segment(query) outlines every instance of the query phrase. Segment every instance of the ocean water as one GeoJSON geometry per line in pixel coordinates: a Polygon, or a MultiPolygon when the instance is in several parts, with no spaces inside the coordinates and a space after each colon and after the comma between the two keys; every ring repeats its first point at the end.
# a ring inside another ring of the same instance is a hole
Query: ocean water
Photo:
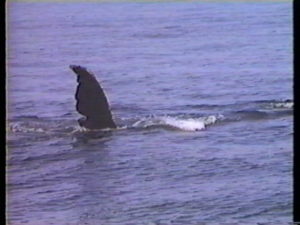
{"type": "Polygon", "coordinates": [[[7,5],[7,166],[7,200],[6,209],[7,223],[12,225],[25,224],[97,225],[134,224],[287,224],[292,223],[292,142],[293,136],[292,3],[203,3],[199,2],[113,3],[11,3],[7,5]],[[93,72],[106,92],[118,129],[102,131],[82,131],[76,121],[82,116],[75,111],[76,77],[69,68],[69,64],[78,64],[93,72]]]}

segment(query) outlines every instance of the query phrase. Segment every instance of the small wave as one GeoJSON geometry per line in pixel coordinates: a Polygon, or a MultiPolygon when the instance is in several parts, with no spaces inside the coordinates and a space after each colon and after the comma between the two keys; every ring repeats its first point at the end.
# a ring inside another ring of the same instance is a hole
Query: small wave
{"type": "Polygon", "coordinates": [[[76,127],[72,126],[68,126],[62,125],[58,123],[49,123],[51,122],[45,123],[46,122],[41,123],[15,122],[10,122],[7,127],[7,131],[14,133],[29,133],[50,134],[67,134],[76,131],[76,127]]]}
{"type": "Polygon", "coordinates": [[[45,130],[43,128],[39,127],[29,127],[23,124],[19,123],[11,123],[10,125],[9,123],[8,130],[15,133],[21,132],[22,133],[34,132],[41,133],[45,132],[45,130]]]}
{"type": "Polygon", "coordinates": [[[241,110],[239,111],[235,111],[235,114],[239,120],[258,120],[268,118],[270,116],[267,112],[256,110],[241,110]]]}
{"type": "Polygon", "coordinates": [[[281,102],[275,103],[271,103],[271,107],[275,109],[293,109],[294,105],[294,102],[290,101],[286,102],[281,102]]]}
{"type": "Polygon", "coordinates": [[[20,120],[24,119],[33,120],[38,120],[41,118],[36,115],[21,115],[23,116],[18,116],[14,119],[19,119],[20,120]]]}
{"type": "Polygon", "coordinates": [[[264,108],[271,109],[293,109],[294,105],[294,104],[293,100],[289,99],[285,100],[263,100],[257,101],[254,103],[261,104],[264,108]]]}
{"type": "MultiPolygon", "coordinates": [[[[277,118],[283,116],[288,116],[292,114],[293,112],[294,103],[293,100],[261,100],[252,102],[248,102],[240,103],[240,107],[236,110],[231,110],[227,116],[226,117],[227,119],[231,119],[233,121],[238,120],[236,121],[245,120],[257,120],[272,119],[277,118]]],[[[235,109],[237,108],[236,106],[235,109]]]]}
{"type": "Polygon", "coordinates": [[[165,116],[149,118],[144,118],[136,122],[132,125],[132,127],[139,128],[157,127],[161,126],[166,127],[173,128],[186,131],[198,131],[203,130],[209,125],[213,125],[216,121],[224,118],[225,117],[221,115],[215,116],[216,115],[211,115],[206,117],[192,118],[188,118],[184,119],[182,118],[169,116],[165,116]]]}

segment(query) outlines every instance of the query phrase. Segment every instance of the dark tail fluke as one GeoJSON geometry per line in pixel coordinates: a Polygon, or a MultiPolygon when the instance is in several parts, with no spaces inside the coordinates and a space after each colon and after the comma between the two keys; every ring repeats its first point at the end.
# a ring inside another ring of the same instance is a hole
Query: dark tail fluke
{"type": "Polygon", "coordinates": [[[76,102],[76,110],[87,118],[82,118],[78,120],[79,124],[84,127],[90,129],[116,128],[116,124],[114,123],[107,99],[102,88],[93,74],[87,71],[87,69],[83,67],[75,65],[70,65],[71,70],[77,75],[77,80],[78,84],[75,96],[76,102]]]}

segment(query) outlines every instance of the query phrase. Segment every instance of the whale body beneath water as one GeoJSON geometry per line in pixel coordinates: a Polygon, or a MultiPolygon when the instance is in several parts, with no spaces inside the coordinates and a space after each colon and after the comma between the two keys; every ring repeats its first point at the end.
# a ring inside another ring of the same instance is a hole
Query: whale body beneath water
{"type": "Polygon", "coordinates": [[[77,80],[78,84],[75,96],[76,102],[76,110],[85,117],[79,119],[78,122],[80,126],[91,130],[98,129],[113,128],[117,128],[112,116],[108,102],[104,92],[102,88],[94,75],[85,68],[81,66],[75,65],[70,65],[70,69],[77,75],[77,80]]]}

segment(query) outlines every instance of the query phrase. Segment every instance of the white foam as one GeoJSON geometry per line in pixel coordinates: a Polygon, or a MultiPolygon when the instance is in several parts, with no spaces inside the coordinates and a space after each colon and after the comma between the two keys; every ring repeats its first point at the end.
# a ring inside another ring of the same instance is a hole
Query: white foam
{"type": "Polygon", "coordinates": [[[286,108],[290,109],[293,108],[294,104],[293,102],[282,102],[280,103],[274,103],[271,105],[275,108],[286,108]]]}
{"type": "Polygon", "coordinates": [[[145,118],[140,120],[136,122],[131,126],[136,127],[148,127],[152,126],[163,125],[177,129],[183,130],[186,131],[197,131],[204,130],[207,126],[215,123],[218,119],[222,119],[224,117],[221,115],[217,116],[211,115],[206,117],[192,118],[181,118],[169,116],[156,117],[152,118],[145,118]]]}
{"type": "Polygon", "coordinates": [[[85,132],[89,130],[84,127],[82,127],[78,125],[77,127],[76,125],[74,129],[71,133],[71,134],[79,132],[85,132]]]}
{"type": "Polygon", "coordinates": [[[14,123],[10,124],[8,129],[11,131],[16,133],[17,132],[27,133],[28,132],[36,132],[41,133],[45,132],[45,130],[41,128],[35,127],[28,127],[18,123],[14,123]]]}
{"type": "Polygon", "coordinates": [[[110,128],[96,129],[92,130],[84,127],[82,127],[78,125],[79,126],[75,126],[74,130],[70,133],[84,132],[95,131],[102,131],[106,132],[116,130],[116,129],[119,130],[128,128],[125,126],[126,127],[110,128]]]}
{"type": "Polygon", "coordinates": [[[191,119],[180,119],[169,117],[165,117],[164,120],[165,124],[173,127],[176,128],[187,131],[197,131],[205,129],[205,123],[203,120],[191,119]]]}
{"type": "Polygon", "coordinates": [[[160,125],[160,121],[156,119],[150,118],[144,118],[142,119],[141,119],[136,122],[131,126],[134,127],[147,127],[155,125],[160,125]]]}

